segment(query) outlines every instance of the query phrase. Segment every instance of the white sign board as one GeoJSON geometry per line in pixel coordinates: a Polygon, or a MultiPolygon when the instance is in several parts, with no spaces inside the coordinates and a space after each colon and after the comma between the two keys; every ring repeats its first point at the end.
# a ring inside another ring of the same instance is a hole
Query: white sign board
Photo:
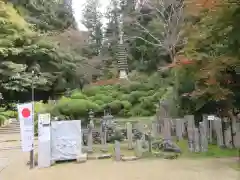
{"type": "Polygon", "coordinates": [[[48,113],[44,114],[39,114],[38,117],[38,135],[39,141],[50,141],[50,114],[48,113]],[[44,127],[45,126],[47,127],[44,127]]]}
{"type": "Polygon", "coordinates": [[[20,123],[21,141],[22,150],[25,152],[30,152],[34,147],[34,126],[33,107],[32,103],[26,103],[24,104],[19,104],[17,105],[18,115],[20,123]]]}
{"type": "Polygon", "coordinates": [[[209,117],[208,115],[208,120],[215,120],[215,116],[214,115],[210,115],[209,117]]]}
{"type": "Polygon", "coordinates": [[[50,114],[48,113],[44,114],[38,114],[38,166],[39,168],[43,168],[50,167],[51,165],[51,133],[50,118],[50,114]]]}

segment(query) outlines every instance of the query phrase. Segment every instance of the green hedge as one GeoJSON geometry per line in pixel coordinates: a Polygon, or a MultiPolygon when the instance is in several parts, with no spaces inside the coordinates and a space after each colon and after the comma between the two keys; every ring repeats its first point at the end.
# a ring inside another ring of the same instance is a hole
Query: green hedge
{"type": "Polygon", "coordinates": [[[6,121],[10,118],[17,118],[17,112],[15,111],[5,110],[5,108],[0,108],[0,125],[1,127],[4,123],[6,121]]]}
{"type": "Polygon", "coordinates": [[[57,103],[51,110],[51,114],[58,117],[66,119],[82,119],[88,116],[88,112],[91,108],[95,112],[95,116],[99,117],[103,115],[104,108],[108,107],[111,109],[111,113],[115,116],[123,117],[140,116],[151,116],[155,114],[156,104],[159,100],[163,97],[169,96],[169,90],[165,88],[162,88],[153,83],[151,84],[147,82],[143,83],[143,82],[138,83],[134,82],[123,85],[118,85],[96,86],[86,88],[82,91],[78,90],[74,90],[69,97],[62,97],[57,103]]]}

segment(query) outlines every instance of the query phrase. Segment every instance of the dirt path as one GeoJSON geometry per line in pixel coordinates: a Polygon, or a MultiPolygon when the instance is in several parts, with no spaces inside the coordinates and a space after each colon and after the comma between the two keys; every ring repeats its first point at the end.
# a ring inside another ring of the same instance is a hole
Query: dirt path
{"type": "Polygon", "coordinates": [[[29,155],[23,153],[18,150],[7,150],[5,151],[0,151],[0,158],[8,158],[9,164],[4,170],[0,172],[0,179],[7,180],[67,180],[77,180],[81,179],[88,180],[158,180],[162,179],[167,180],[186,180],[190,179],[197,180],[235,180],[240,179],[240,173],[230,168],[225,160],[205,160],[201,159],[193,160],[182,159],[174,160],[165,160],[161,159],[157,160],[141,160],[133,162],[115,162],[111,160],[94,160],[81,164],[70,163],[58,165],[45,169],[39,169],[29,170],[26,164],[29,155]]]}

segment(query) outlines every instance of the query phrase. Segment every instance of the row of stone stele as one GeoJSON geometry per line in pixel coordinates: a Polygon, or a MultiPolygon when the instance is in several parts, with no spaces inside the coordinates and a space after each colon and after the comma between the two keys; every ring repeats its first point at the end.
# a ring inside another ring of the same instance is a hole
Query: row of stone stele
{"type": "Polygon", "coordinates": [[[91,151],[90,151],[86,153],[82,153],[82,154],[78,156],[77,161],[79,163],[83,163],[87,161],[88,160],[92,160],[111,159],[111,158],[114,159],[116,161],[134,161],[142,158],[152,157],[160,157],[166,159],[177,159],[180,154],[178,153],[162,152],[158,151],[152,152],[152,147],[150,152],[149,150],[149,147],[147,147],[147,143],[145,140],[144,143],[146,148],[143,148],[143,142],[140,140],[139,139],[137,144],[136,142],[134,149],[133,147],[128,149],[129,151],[133,151],[134,153],[134,155],[130,156],[126,156],[120,153],[120,149],[118,150],[115,149],[115,152],[112,154],[108,153],[106,149],[101,149],[101,152],[103,153],[97,154],[96,154],[91,151]]]}
{"type": "Polygon", "coordinates": [[[134,156],[128,156],[120,155],[120,157],[118,157],[115,155],[109,154],[111,153],[95,154],[90,154],[84,153],[80,155],[77,158],[77,163],[83,163],[87,161],[88,160],[97,160],[110,159],[112,158],[117,161],[132,161],[140,159],[140,157],[134,156]]]}

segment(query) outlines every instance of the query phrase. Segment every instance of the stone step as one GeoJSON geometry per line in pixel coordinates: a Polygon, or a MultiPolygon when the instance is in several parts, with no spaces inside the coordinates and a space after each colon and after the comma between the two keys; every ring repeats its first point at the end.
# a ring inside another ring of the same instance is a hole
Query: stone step
{"type": "Polygon", "coordinates": [[[119,62],[118,65],[127,65],[127,63],[125,62],[119,62]]]}
{"type": "Polygon", "coordinates": [[[0,130],[3,129],[9,129],[14,128],[12,129],[16,128],[20,128],[20,125],[9,125],[1,127],[0,126],[0,130]]]}
{"type": "Polygon", "coordinates": [[[20,133],[20,122],[16,120],[12,120],[12,121],[9,125],[2,127],[0,127],[0,134],[15,134],[20,133]]]}
{"type": "Polygon", "coordinates": [[[4,129],[2,130],[9,129],[20,129],[20,126],[3,126],[5,127],[1,127],[0,130],[1,130],[4,129]]]}
{"type": "Polygon", "coordinates": [[[20,133],[20,129],[15,129],[17,130],[0,130],[0,134],[11,134],[20,133]]]}
{"type": "Polygon", "coordinates": [[[119,51],[115,54],[118,56],[126,56],[127,54],[128,53],[124,50],[117,50],[119,51]]]}

